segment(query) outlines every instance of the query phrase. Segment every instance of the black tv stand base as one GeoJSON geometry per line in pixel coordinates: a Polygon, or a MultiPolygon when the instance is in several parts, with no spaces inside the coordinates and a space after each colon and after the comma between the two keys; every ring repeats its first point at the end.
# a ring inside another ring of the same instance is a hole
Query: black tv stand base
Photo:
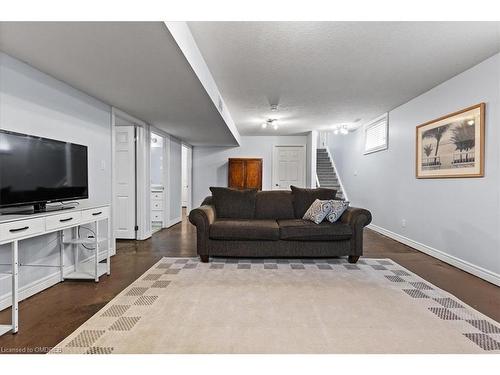
{"type": "Polygon", "coordinates": [[[46,203],[38,203],[33,205],[33,213],[37,213],[46,212],[47,210],[47,208],[46,203]]]}

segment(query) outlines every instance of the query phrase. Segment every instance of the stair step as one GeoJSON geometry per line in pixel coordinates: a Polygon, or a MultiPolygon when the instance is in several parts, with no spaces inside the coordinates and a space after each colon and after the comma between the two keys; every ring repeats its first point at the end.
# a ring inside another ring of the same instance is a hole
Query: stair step
{"type": "Polygon", "coordinates": [[[320,187],[328,188],[337,190],[336,199],[345,200],[345,198],[334,168],[330,155],[326,149],[317,149],[316,172],[318,179],[320,187]]]}

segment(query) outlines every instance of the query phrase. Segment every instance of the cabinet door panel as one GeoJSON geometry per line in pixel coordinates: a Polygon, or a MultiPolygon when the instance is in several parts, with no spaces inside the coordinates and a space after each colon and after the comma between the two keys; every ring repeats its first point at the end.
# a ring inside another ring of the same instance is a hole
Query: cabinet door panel
{"type": "Polygon", "coordinates": [[[260,190],[262,189],[262,160],[247,160],[246,163],[245,188],[254,188],[260,190]]]}
{"type": "Polygon", "coordinates": [[[238,159],[229,159],[228,181],[228,185],[230,188],[243,189],[245,186],[245,164],[244,160],[238,159]]]}

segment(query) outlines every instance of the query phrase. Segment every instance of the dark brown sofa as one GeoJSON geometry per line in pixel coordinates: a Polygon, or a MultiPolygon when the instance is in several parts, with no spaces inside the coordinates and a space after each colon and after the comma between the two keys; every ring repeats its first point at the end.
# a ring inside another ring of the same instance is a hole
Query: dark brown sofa
{"type": "MultiPolygon", "coordinates": [[[[327,257],[348,256],[348,261],[355,264],[363,252],[363,228],[371,222],[371,213],[367,210],[359,208],[349,207],[337,222],[331,223],[327,221],[317,224],[301,219],[294,208],[293,194],[289,191],[261,191],[256,193],[255,202],[255,211],[252,218],[240,218],[236,217],[226,218],[218,217],[212,197],[207,197],[199,208],[193,209],[189,215],[189,221],[197,227],[197,251],[202,262],[208,262],[210,256],[233,257],[327,257]]],[[[299,205],[295,201],[295,208],[299,205]]]]}

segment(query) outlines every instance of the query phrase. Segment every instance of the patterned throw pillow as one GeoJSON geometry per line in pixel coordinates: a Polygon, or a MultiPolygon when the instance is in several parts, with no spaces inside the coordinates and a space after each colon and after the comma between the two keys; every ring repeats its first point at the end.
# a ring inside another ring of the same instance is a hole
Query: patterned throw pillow
{"type": "Polygon", "coordinates": [[[333,201],[331,210],[327,215],[327,219],[332,223],[337,221],[348,207],[349,205],[349,201],[346,201],[336,200],[334,201],[333,201]]]}
{"type": "Polygon", "coordinates": [[[304,215],[302,219],[312,221],[317,224],[321,223],[330,212],[333,207],[334,200],[322,200],[316,199],[311,205],[304,215]]]}

